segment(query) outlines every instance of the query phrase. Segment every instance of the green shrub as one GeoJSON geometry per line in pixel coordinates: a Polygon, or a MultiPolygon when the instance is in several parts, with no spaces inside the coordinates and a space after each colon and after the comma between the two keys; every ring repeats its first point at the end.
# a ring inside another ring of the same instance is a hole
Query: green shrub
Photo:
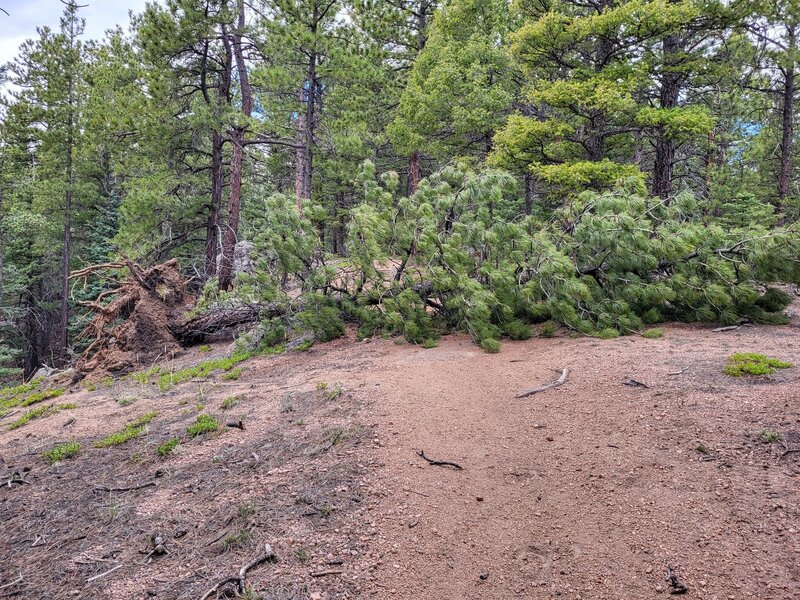
{"type": "Polygon", "coordinates": [[[661,328],[652,328],[643,332],[643,337],[650,339],[657,339],[663,337],[665,331],[661,328]]]}
{"type": "Polygon", "coordinates": [[[779,441],[781,439],[781,435],[777,432],[765,430],[761,430],[756,434],[759,440],[765,443],[771,443],[779,441]]]}
{"type": "Polygon", "coordinates": [[[203,353],[208,353],[212,351],[212,349],[210,345],[202,345],[198,347],[198,352],[203,353]]]}
{"type": "Polygon", "coordinates": [[[74,441],[64,443],[55,445],[50,449],[43,452],[43,455],[50,465],[60,462],[66,459],[75,457],[78,453],[81,447],[79,443],[74,441]]]}
{"type": "Polygon", "coordinates": [[[54,398],[62,395],[66,390],[62,388],[50,388],[52,389],[47,389],[40,392],[34,393],[26,397],[20,404],[22,406],[28,406],[42,401],[48,399],[54,398]]]}
{"type": "Polygon", "coordinates": [[[157,416],[157,412],[148,412],[129,423],[122,430],[109,435],[95,442],[94,446],[98,448],[103,448],[120,445],[144,433],[146,425],[152,421],[157,416]]]}
{"type": "Polygon", "coordinates": [[[724,369],[724,373],[730,376],[736,377],[749,376],[761,376],[775,373],[777,369],[782,369],[792,367],[790,363],[755,353],[735,353],[729,358],[728,363],[724,369]]]}
{"type": "Polygon", "coordinates": [[[316,339],[322,342],[327,342],[344,336],[345,332],[345,325],[339,310],[332,306],[317,305],[316,309],[312,309],[306,310],[298,314],[298,318],[305,328],[310,329],[314,332],[316,339]]]}
{"type": "Polygon", "coordinates": [[[227,410],[236,406],[241,403],[243,398],[240,396],[227,397],[229,398],[224,399],[221,406],[222,410],[227,410]]]}
{"type": "Polygon", "coordinates": [[[222,378],[225,380],[238,380],[242,373],[242,368],[236,368],[224,374],[222,378]]]}
{"type": "Polygon", "coordinates": [[[426,338],[422,343],[422,347],[425,349],[432,349],[437,347],[438,346],[438,342],[439,341],[434,338],[426,338]]]}
{"type": "Polygon", "coordinates": [[[521,320],[515,319],[505,324],[502,329],[504,334],[513,340],[525,340],[530,338],[532,334],[531,331],[530,326],[521,320]]]}
{"type": "Polygon", "coordinates": [[[558,327],[557,323],[552,321],[548,321],[543,323],[539,331],[539,336],[543,338],[550,338],[554,337],[558,327]]]}
{"type": "Polygon", "coordinates": [[[790,294],[776,288],[767,288],[763,294],[756,299],[756,305],[769,313],[776,313],[785,310],[791,302],[792,298],[790,294]]]}
{"type": "Polygon", "coordinates": [[[63,403],[63,404],[43,406],[29,410],[16,420],[7,426],[7,430],[13,430],[23,426],[32,420],[55,414],[63,410],[78,408],[75,403],[63,403]]]}
{"type": "Polygon", "coordinates": [[[192,438],[200,435],[217,431],[221,424],[212,416],[204,414],[205,415],[198,415],[195,423],[187,428],[187,432],[192,438]]]}
{"type": "Polygon", "coordinates": [[[499,340],[491,338],[487,338],[479,341],[479,346],[487,352],[490,353],[499,353],[501,348],[499,340]]]}
{"type": "Polygon", "coordinates": [[[248,353],[237,353],[230,357],[204,361],[196,365],[173,372],[162,373],[159,377],[158,382],[160,391],[166,391],[174,386],[192,379],[203,379],[207,378],[216,371],[231,371],[237,364],[246,360],[252,356],[248,353]]]}
{"type": "Polygon", "coordinates": [[[157,452],[160,457],[164,458],[170,455],[175,452],[180,443],[180,438],[174,437],[158,446],[157,452]]]}

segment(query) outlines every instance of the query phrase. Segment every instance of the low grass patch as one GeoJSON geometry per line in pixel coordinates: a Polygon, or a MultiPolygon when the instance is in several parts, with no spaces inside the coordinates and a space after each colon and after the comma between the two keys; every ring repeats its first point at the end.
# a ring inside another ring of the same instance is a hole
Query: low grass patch
{"type": "Polygon", "coordinates": [[[252,535],[249,529],[243,529],[237,532],[228,535],[222,539],[223,548],[227,551],[236,548],[242,548],[248,545],[252,539],[252,535]]]}
{"type": "Polygon", "coordinates": [[[180,438],[174,437],[158,446],[157,452],[160,457],[165,458],[175,452],[180,444],[180,438]]]}
{"type": "Polygon", "coordinates": [[[158,379],[158,386],[161,391],[167,391],[172,387],[181,383],[194,379],[204,379],[208,377],[216,371],[222,371],[229,372],[239,363],[250,358],[251,355],[247,353],[239,353],[227,358],[213,359],[202,362],[196,365],[173,372],[166,372],[161,374],[158,379]]]}
{"type": "Polygon", "coordinates": [[[238,380],[242,373],[242,368],[236,368],[224,374],[222,378],[225,380],[238,380]]]}
{"type": "Polygon", "coordinates": [[[51,388],[34,393],[26,397],[20,404],[22,406],[29,406],[42,401],[60,396],[66,391],[62,388],[51,388]]]}
{"type": "Polygon", "coordinates": [[[153,379],[161,374],[161,367],[154,366],[149,369],[128,375],[128,378],[142,385],[147,385],[153,379]]]}
{"type": "Polygon", "coordinates": [[[212,415],[198,415],[195,423],[187,428],[187,433],[192,437],[196,437],[200,435],[217,431],[221,425],[212,415]]]}
{"type": "Polygon", "coordinates": [[[58,444],[43,452],[43,455],[50,465],[60,462],[67,459],[75,457],[78,453],[81,447],[79,443],[75,441],[71,441],[62,444],[58,444]]]}
{"type": "Polygon", "coordinates": [[[229,397],[223,400],[221,407],[222,410],[228,410],[236,406],[242,402],[243,398],[240,396],[232,396],[234,397],[229,397]]]}
{"type": "Polygon", "coordinates": [[[728,363],[723,370],[725,374],[733,377],[754,376],[761,376],[775,373],[779,369],[784,369],[793,366],[789,363],[777,359],[768,357],[762,354],[750,353],[735,353],[729,358],[728,363]]]}
{"type": "Polygon", "coordinates": [[[779,441],[781,439],[781,435],[778,432],[766,430],[762,430],[757,433],[758,439],[765,443],[771,443],[779,441]]]}
{"type": "Polygon", "coordinates": [[[139,436],[145,431],[146,425],[152,421],[157,416],[156,412],[151,411],[139,417],[126,425],[124,429],[109,435],[95,442],[94,446],[98,448],[104,448],[123,444],[129,440],[139,436]]]}
{"type": "Polygon", "coordinates": [[[665,331],[661,328],[652,328],[643,332],[642,336],[648,339],[657,339],[663,337],[665,331]]]}
{"type": "Polygon", "coordinates": [[[62,403],[64,404],[42,406],[29,410],[16,420],[7,426],[7,430],[13,430],[23,426],[32,420],[52,415],[64,410],[77,408],[76,403],[62,403]]]}

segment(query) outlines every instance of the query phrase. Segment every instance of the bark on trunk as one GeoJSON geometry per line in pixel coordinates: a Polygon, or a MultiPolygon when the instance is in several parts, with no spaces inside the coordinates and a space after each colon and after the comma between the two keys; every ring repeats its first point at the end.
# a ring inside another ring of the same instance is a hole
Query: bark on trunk
{"type": "Polygon", "coordinates": [[[532,213],[533,200],[535,191],[535,182],[533,176],[527,173],[524,177],[524,212],[526,216],[530,216],[532,213]]]}
{"type": "MultiPolygon", "coordinates": [[[[230,180],[229,221],[225,229],[222,248],[222,257],[219,276],[219,290],[229,290],[232,284],[233,274],[232,270],[234,250],[237,239],[241,202],[242,169],[244,154],[244,140],[247,124],[234,127],[231,135],[232,147],[230,180]]],[[[245,24],[244,0],[238,0],[238,22],[236,30],[231,36],[232,47],[236,62],[242,100],[242,113],[246,120],[251,116],[253,105],[253,98],[242,48],[242,36],[245,24]]]]}
{"type": "Polygon", "coordinates": [[[411,155],[409,159],[409,193],[412,194],[417,190],[421,177],[420,160],[419,153],[415,151],[411,155]]]}
{"type": "Polygon", "coordinates": [[[209,208],[205,249],[205,265],[204,274],[206,281],[216,275],[216,261],[219,231],[219,215],[222,198],[224,180],[223,165],[223,137],[215,131],[212,137],[212,158],[211,175],[212,179],[211,196],[211,204],[209,208]]]}
{"type": "Polygon", "coordinates": [[[305,80],[303,88],[299,92],[301,107],[304,103],[304,110],[298,117],[298,147],[296,151],[296,162],[295,187],[298,209],[302,210],[304,201],[311,198],[313,175],[313,146],[316,121],[316,109],[318,98],[317,64],[316,39],[320,18],[319,6],[316,2],[313,7],[310,31],[313,42],[309,55],[305,80]]]}
{"type": "MultiPolygon", "coordinates": [[[[778,178],[778,204],[775,209],[780,210],[789,193],[794,130],[794,97],[796,92],[795,87],[795,65],[793,61],[784,71],[784,83],[782,109],[782,131],[780,164],[778,178]]],[[[793,50],[796,45],[795,30],[790,27],[788,34],[789,48],[793,50]]]]}
{"type": "MultiPolygon", "coordinates": [[[[675,141],[669,138],[663,128],[657,129],[652,189],[653,194],[664,199],[669,197],[673,189],[673,170],[675,158],[675,141]]],[[[660,109],[671,109],[677,107],[682,83],[682,75],[675,71],[675,64],[681,49],[680,38],[676,35],[671,35],[664,38],[662,43],[665,72],[662,78],[660,88],[660,109]]]]}

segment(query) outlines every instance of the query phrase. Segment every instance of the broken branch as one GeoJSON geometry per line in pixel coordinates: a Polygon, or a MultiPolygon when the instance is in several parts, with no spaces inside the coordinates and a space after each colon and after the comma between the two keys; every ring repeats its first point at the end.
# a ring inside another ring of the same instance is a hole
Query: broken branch
{"type": "Polygon", "coordinates": [[[237,589],[238,595],[244,593],[246,588],[245,581],[247,572],[257,566],[265,562],[274,562],[278,559],[270,544],[266,544],[264,553],[241,567],[237,576],[231,576],[224,578],[218,582],[201,597],[200,600],[207,600],[228,584],[235,584],[237,589]]]}
{"type": "Polygon", "coordinates": [[[564,368],[560,377],[556,380],[548,384],[522,392],[515,397],[518,398],[524,398],[549,389],[563,385],[566,381],[570,373],[570,368],[564,368]]]}
{"type": "Polygon", "coordinates": [[[463,467],[454,462],[446,461],[433,460],[429,458],[425,455],[423,450],[419,450],[416,454],[432,465],[437,466],[451,466],[459,470],[463,470],[463,467]]]}

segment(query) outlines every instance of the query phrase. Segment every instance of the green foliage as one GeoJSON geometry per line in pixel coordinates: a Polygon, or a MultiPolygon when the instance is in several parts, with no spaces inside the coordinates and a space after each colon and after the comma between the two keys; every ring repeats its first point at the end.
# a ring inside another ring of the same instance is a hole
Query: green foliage
{"type": "Polygon", "coordinates": [[[180,438],[174,437],[169,440],[159,445],[157,449],[157,453],[159,457],[164,458],[174,453],[177,449],[180,444],[180,438]]]}
{"type": "Polygon", "coordinates": [[[202,345],[198,347],[198,352],[202,353],[206,353],[211,352],[212,348],[208,345],[202,345]]]}
{"type": "Polygon", "coordinates": [[[724,369],[724,373],[730,376],[736,377],[749,376],[761,376],[775,373],[777,369],[784,369],[792,366],[790,363],[755,353],[735,353],[729,358],[728,363],[724,369]]]}
{"type": "Polygon", "coordinates": [[[554,337],[557,331],[558,325],[553,321],[546,321],[541,327],[539,331],[539,336],[543,338],[550,338],[554,337]]]}
{"type": "Polygon", "coordinates": [[[221,424],[212,416],[204,414],[202,415],[198,415],[195,423],[187,428],[187,432],[192,438],[200,435],[217,431],[221,424]]]}
{"type": "Polygon", "coordinates": [[[243,398],[240,396],[233,396],[227,398],[222,402],[221,409],[223,410],[227,410],[236,406],[242,402],[243,398]]]}
{"type": "Polygon", "coordinates": [[[13,430],[23,426],[32,420],[41,418],[55,414],[63,410],[65,410],[77,408],[77,405],[73,403],[63,403],[63,404],[43,406],[28,410],[24,414],[7,426],[7,430],[13,430]]]}
{"type": "Polygon", "coordinates": [[[757,434],[757,438],[761,441],[765,443],[771,443],[779,441],[782,437],[778,432],[766,430],[760,430],[757,434]]]}
{"type": "Polygon", "coordinates": [[[138,437],[144,433],[147,425],[157,416],[156,412],[151,411],[142,415],[126,425],[124,429],[109,435],[95,442],[94,446],[98,448],[103,448],[120,445],[134,438],[138,437]]]}
{"type": "Polygon", "coordinates": [[[345,325],[339,310],[332,306],[325,306],[320,299],[314,298],[313,302],[316,306],[303,311],[297,315],[300,323],[305,327],[313,331],[317,340],[321,342],[327,342],[345,335],[345,325]]]}
{"type": "Polygon", "coordinates": [[[242,369],[240,368],[236,368],[224,374],[222,378],[225,380],[237,380],[241,377],[242,369]]]}
{"type": "Polygon", "coordinates": [[[44,457],[50,465],[54,464],[73,457],[77,456],[81,446],[77,441],[72,441],[61,444],[58,444],[43,452],[44,457]]]}
{"type": "Polygon", "coordinates": [[[161,391],[166,391],[178,384],[194,379],[206,379],[216,371],[231,372],[236,365],[248,359],[251,355],[247,353],[238,353],[229,357],[204,361],[196,365],[172,372],[165,372],[160,374],[158,380],[158,386],[161,391]]]}
{"type": "Polygon", "coordinates": [[[651,339],[657,339],[663,337],[665,331],[661,328],[650,328],[652,329],[645,330],[642,335],[646,338],[651,339]]]}
{"type": "Polygon", "coordinates": [[[66,390],[62,388],[51,388],[28,395],[25,399],[20,402],[20,406],[27,406],[49,399],[57,397],[63,394],[66,390]]]}

